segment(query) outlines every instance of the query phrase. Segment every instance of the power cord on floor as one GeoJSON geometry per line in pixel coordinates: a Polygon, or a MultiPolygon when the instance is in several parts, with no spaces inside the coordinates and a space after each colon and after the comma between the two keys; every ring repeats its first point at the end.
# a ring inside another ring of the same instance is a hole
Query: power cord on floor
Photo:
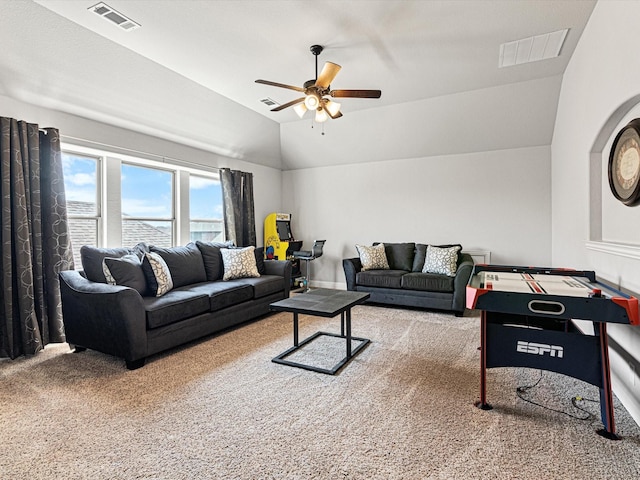
{"type": "Polygon", "coordinates": [[[589,402],[598,403],[598,400],[586,399],[580,396],[575,396],[571,398],[572,405],[577,409],[585,413],[585,416],[579,416],[572,413],[552,408],[524,397],[524,394],[538,385],[542,379],[544,371],[540,370],[540,376],[536,382],[530,385],[518,386],[516,389],[516,393],[519,399],[531,404],[554,412],[563,414],[576,419],[585,421],[592,418],[594,415],[578,405],[578,402],[589,402]]]}

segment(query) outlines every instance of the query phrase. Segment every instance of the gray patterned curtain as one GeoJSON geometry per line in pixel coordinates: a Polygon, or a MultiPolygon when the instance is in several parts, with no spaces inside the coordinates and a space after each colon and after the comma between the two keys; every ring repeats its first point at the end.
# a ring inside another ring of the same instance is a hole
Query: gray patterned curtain
{"type": "Polygon", "coordinates": [[[68,230],[65,195],[62,170],[59,133],[57,129],[49,128],[41,131],[37,125],[0,116],[0,197],[1,207],[0,246],[2,257],[0,271],[2,309],[0,313],[0,356],[14,358],[26,354],[34,354],[51,342],[65,342],[63,327],[58,274],[62,270],[73,269],[73,260],[68,230]]]}
{"type": "Polygon", "coordinates": [[[255,216],[254,208],[253,187],[253,177],[251,173],[232,170],[226,168],[220,170],[221,188],[222,186],[224,224],[226,236],[226,239],[233,241],[235,245],[240,247],[256,245],[255,216]]]}

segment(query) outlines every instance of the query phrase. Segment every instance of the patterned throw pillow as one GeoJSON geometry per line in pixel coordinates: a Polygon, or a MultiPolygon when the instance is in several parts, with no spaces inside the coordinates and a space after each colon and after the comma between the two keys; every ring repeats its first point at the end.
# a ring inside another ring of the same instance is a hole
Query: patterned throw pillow
{"type": "Polygon", "coordinates": [[[385,251],[385,247],[383,243],[373,246],[355,245],[358,252],[362,266],[362,271],[377,269],[390,270],[385,251]]]}
{"type": "Polygon", "coordinates": [[[446,248],[442,248],[429,245],[428,244],[424,266],[421,273],[433,273],[446,275],[451,277],[456,276],[458,255],[461,249],[461,246],[454,246],[446,248]]]}
{"type": "Polygon", "coordinates": [[[146,279],[149,293],[153,296],[159,297],[170,291],[174,287],[169,269],[166,263],[160,255],[152,252],[149,252],[144,255],[142,262],[142,266],[146,279]]]}
{"type": "Polygon", "coordinates": [[[255,277],[261,277],[257,267],[256,260],[254,252],[255,246],[248,246],[250,247],[230,249],[224,248],[220,249],[223,261],[224,268],[223,281],[240,278],[255,277]]]}

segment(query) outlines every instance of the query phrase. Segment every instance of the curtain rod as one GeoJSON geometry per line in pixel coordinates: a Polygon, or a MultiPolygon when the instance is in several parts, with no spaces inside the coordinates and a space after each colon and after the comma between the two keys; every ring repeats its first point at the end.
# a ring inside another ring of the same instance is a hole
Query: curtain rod
{"type": "Polygon", "coordinates": [[[220,171],[221,167],[212,167],[189,161],[171,157],[164,155],[160,155],[148,152],[141,151],[124,147],[117,146],[80,138],[67,135],[61,135],[61,140],[71,142],[75,141],[83,143],[116,150],[114,153],[118,153],[117,151],[124,152],[128,152],[133,155],[136,154],[159,159],[165,164],[167,160],[178,163],[178,165],[182,164],[186,166],[190,166],[201,169],[205,168],[209,168],[213,170],[220,171]]]}

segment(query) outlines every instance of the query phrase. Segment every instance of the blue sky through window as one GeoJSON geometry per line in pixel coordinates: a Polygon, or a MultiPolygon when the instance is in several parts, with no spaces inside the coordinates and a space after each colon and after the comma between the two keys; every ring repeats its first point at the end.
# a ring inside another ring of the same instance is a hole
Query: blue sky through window
{"type": "Polygon", "coordinates": [[[66,199],[69,201],[77,201],[93,203],[95,204],[97,200],[97,161],[92,158],[63,153],[62,160],[66,199]]]}
{"type": "MultiPolygon", "coordinates": [[[[148,218],[172,218],[173,174],[169,171],[122,163],[121,199],[123,215],[148,218]]],[[[97,162],[95,158],[63,152],[63,170],[67,200],[96,203],[97,187],[97,162]]],[[[191,174],[189,183],[190,209],[190,217],[198,220],[222,219],[222,197],[220,184],[218,180],[207,177],[191,174]]]]}
{"type": "Polygon", "coordinates": [[[195,219],[222,219],[222,198],[221,187],[219,181],[209,178],[190,175],[190,218],[195,219]]]}

